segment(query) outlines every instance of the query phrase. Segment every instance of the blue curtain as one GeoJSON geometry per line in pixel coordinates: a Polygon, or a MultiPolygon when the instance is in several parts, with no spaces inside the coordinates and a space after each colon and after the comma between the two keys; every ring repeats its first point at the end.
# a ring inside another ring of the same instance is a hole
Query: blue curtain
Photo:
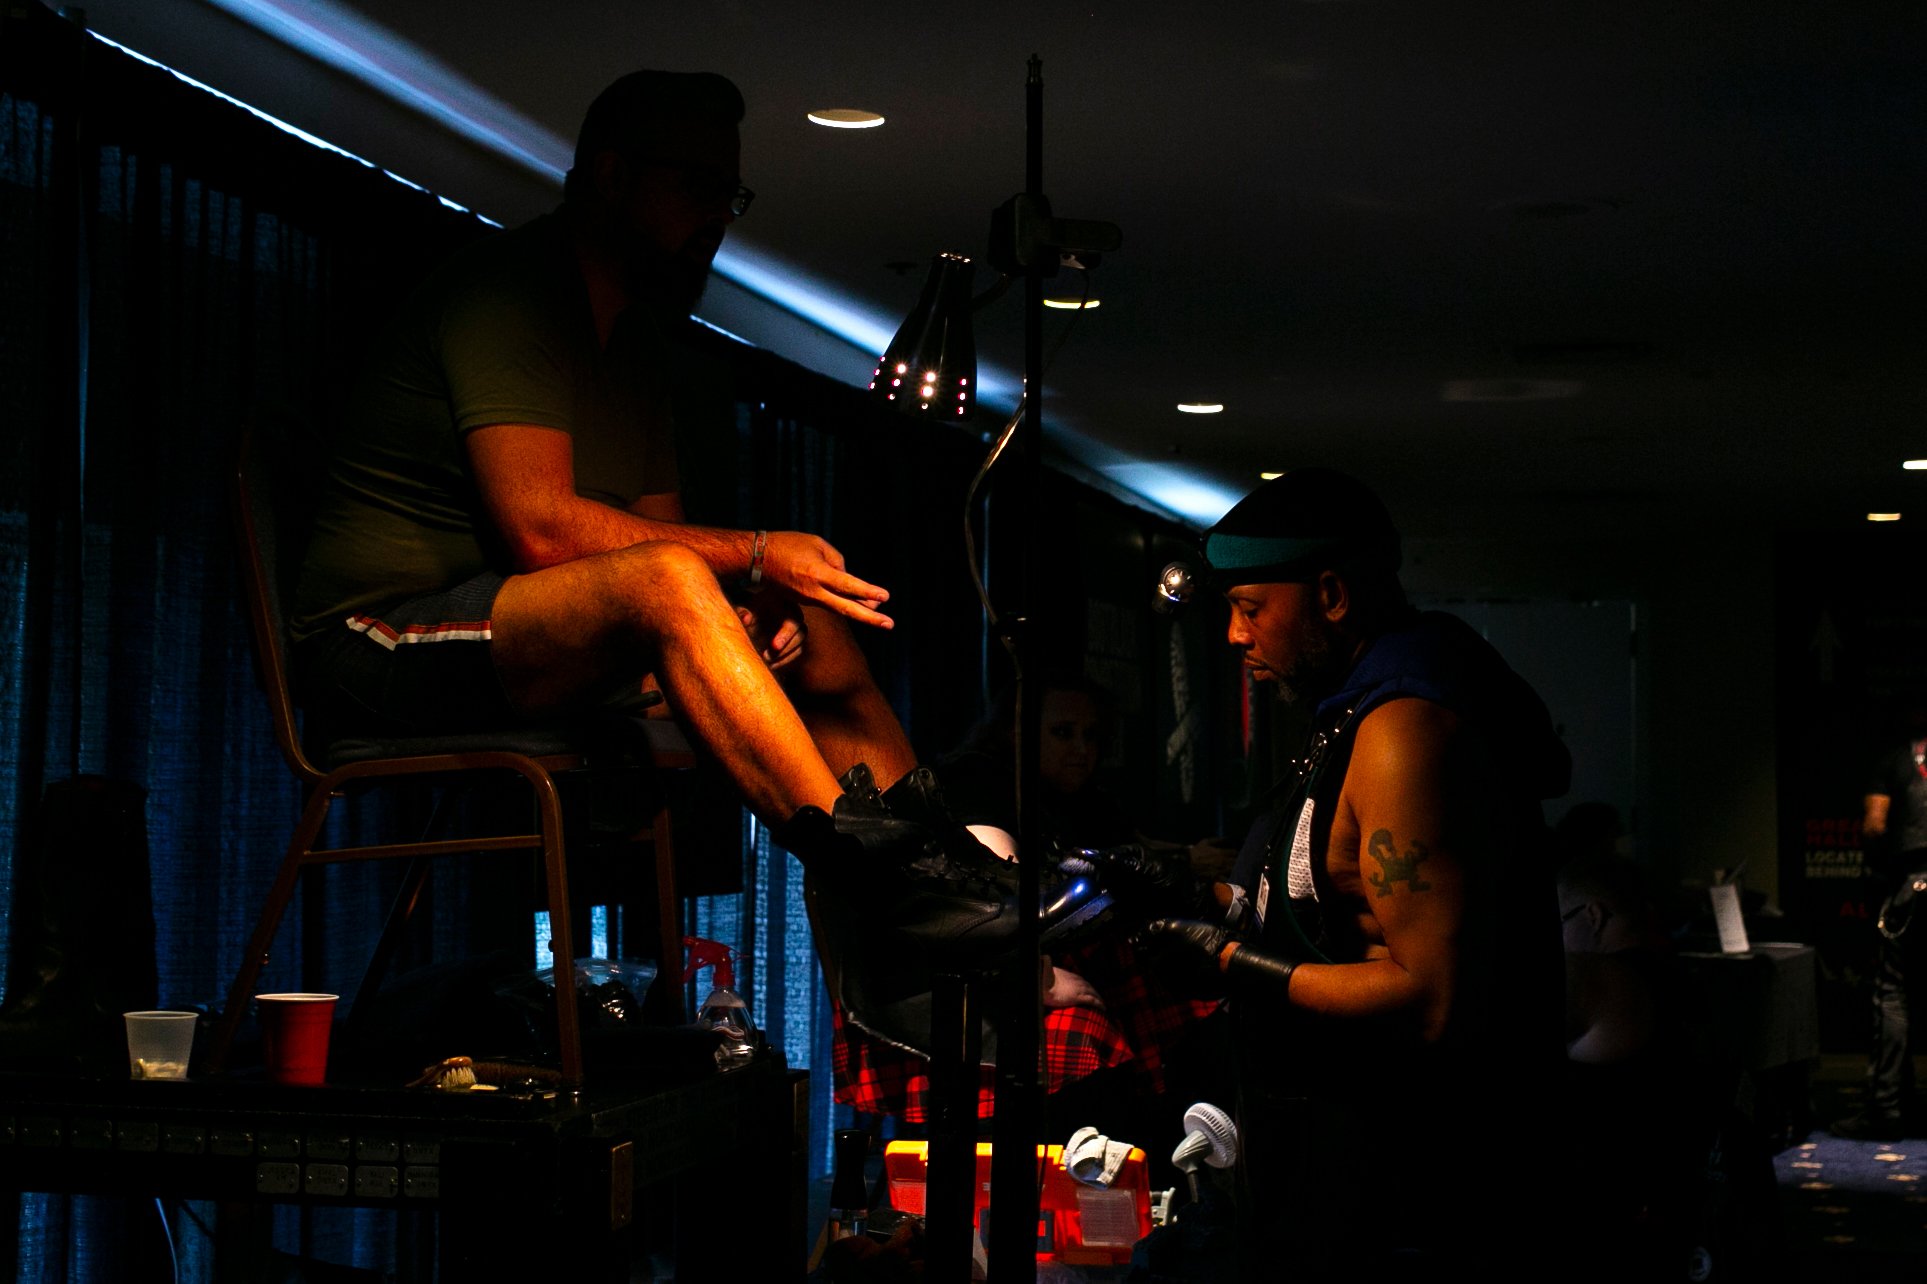
{"type": "MultiPolygon", "coordinates": [[[[253,667],[228,535],[223,473],[242,422],[314,423],[354,357],[350,344],[381,296],[434,254],[490,229],[351,160],[318,151],[31,6],[9,25],[0,58],[0,525],[0,778],[0,909],[34,893],[11,879],[22,820],[52,782],[86,772],[144,789],[152,887],[160,1002],[175,1008],[219,1003],[299,807],[294,779],[279,757],[253,667]]],[[[0,1217],[19,1280],[143,1278],[168,1260],[153,1202],[26,1196],[0,1217]]],[[[264,985],[353,993],[372,925],[379,925],[395,873],[381,868],[338,868],[282,927],[264,985]]],[[[280,1247],[389,1272],[433,1244],[421,1220],[344,1211],[326,1216],[283,1207],[276,1215],[280,1247]]],[[[185,1279],[207,1277],[206,1209],[170,1206],[185,1279]]],[[[439,882],[430,951],[467,946],[460,874],[439,882]]],[[[337,820],[335,838],[420,824],[424,798],[337,820]]],[[[10,914],[0,914],[0,951],[7,950],[10,914]]]]}

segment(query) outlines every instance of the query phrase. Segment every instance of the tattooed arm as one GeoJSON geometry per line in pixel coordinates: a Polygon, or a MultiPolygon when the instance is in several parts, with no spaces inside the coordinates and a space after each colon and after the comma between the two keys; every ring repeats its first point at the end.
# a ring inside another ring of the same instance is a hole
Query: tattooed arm
{"type": "Polygon", "coordinates": [[[1356,911],[1356,931],[1366,943],[1363,961],[1298,965],[1291,975],[1287,999],[1292,1006],[1340,1018],[1386,1018],[1428,1041],[1440,1037],[1451,1013],[1459,973],[1458,944],[1466,910],[1462,856],[1468,828],[1461,813],[1478,788],[1469,782],[1482,770],[1481,757],[1464,746],[1457,717],[1439,705],[1416,699],[1398,699],[1377,707],[1363,719],[1333,820],[1328,867],[1338,899],[1356,911]]]}

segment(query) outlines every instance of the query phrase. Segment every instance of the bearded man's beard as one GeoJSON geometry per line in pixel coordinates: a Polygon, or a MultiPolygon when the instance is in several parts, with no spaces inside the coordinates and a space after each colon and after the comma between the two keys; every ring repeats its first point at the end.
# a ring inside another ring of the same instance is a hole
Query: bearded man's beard
{"type": "Polygon", "coordinates": [[[632,294],[667,319],[680,320],[694,311],[703,296],[710,277],[710,260],[687,253],[669,253],[651,246],[638,248],[632,268],[630,287],[632,294]]]}
{"type": "Polygon", "coordinates": [[[1316,701],[1337,691],[1346,671],[1339,652],[1330,638],[1314,626],[1309,626],[1294,640],[1293,659],[1287,670],[1275,671],[1277,695],[1280,701],[1291,705],[1306,700],[1316,701]]]}

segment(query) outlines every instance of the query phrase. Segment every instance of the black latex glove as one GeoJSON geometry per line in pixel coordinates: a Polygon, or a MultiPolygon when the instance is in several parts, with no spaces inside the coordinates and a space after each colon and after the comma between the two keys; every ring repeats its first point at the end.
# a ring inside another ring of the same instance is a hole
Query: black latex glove
{"type": "Polygon", "coordinates": [[[1158,950],[1174,964],[1174,981],[1198,993],[1259,993],[1282,1000],[1287,990],[1296,962],[1243,943],[1232,953],[1228,963],[1220,963],[1224,950],[1237,934],[1228,926],[1194,920],[1163,918],[1148,924],[1135,939],[1141,944],[1158,950]]]}
{"type": "Polygon", "coordinates": [[[1074,853],[1075,858],[1089,864],[1096,874],[1101,887],[1116,898],[1121,906],[1163,916],[1210,918],[1215,900],[1211,883],[1195,876],[1184,854],[1153,852],[1133,843],[1103,850],[1085,850],[1074,853]]]}
{"type": "Polygon", "coordinates": [[[1148,924],[1133,937],[1133,943],[1148,952],[1151,964],[1168,984],[1181,992],[1201,997],[1220,997],[1226,992],[1225,977],[1219,966],[1219,955],[1233,936],[1228,926],[1190,919],[1160,918],[1148,924]]]}

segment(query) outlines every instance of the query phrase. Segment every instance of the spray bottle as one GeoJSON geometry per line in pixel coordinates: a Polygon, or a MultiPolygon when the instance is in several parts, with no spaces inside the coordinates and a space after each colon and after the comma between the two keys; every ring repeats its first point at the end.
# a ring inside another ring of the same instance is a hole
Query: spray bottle
{"type": "Polygon", "coordinates": [[[755,1032],[746,1003],[734,988],[733,953],[728,947],[711,940],[690,936],[683,939],[689,954],[689,962],[683,975],[683,984],[689,984],[704,967],[712,967],[714,987],[702,1003],[696,1022],[698,1027],[717,1031],[722,1036],[714,1054],[718,1068],[725,1071],[749,1064],[756,1057],[755,1032]]]}

